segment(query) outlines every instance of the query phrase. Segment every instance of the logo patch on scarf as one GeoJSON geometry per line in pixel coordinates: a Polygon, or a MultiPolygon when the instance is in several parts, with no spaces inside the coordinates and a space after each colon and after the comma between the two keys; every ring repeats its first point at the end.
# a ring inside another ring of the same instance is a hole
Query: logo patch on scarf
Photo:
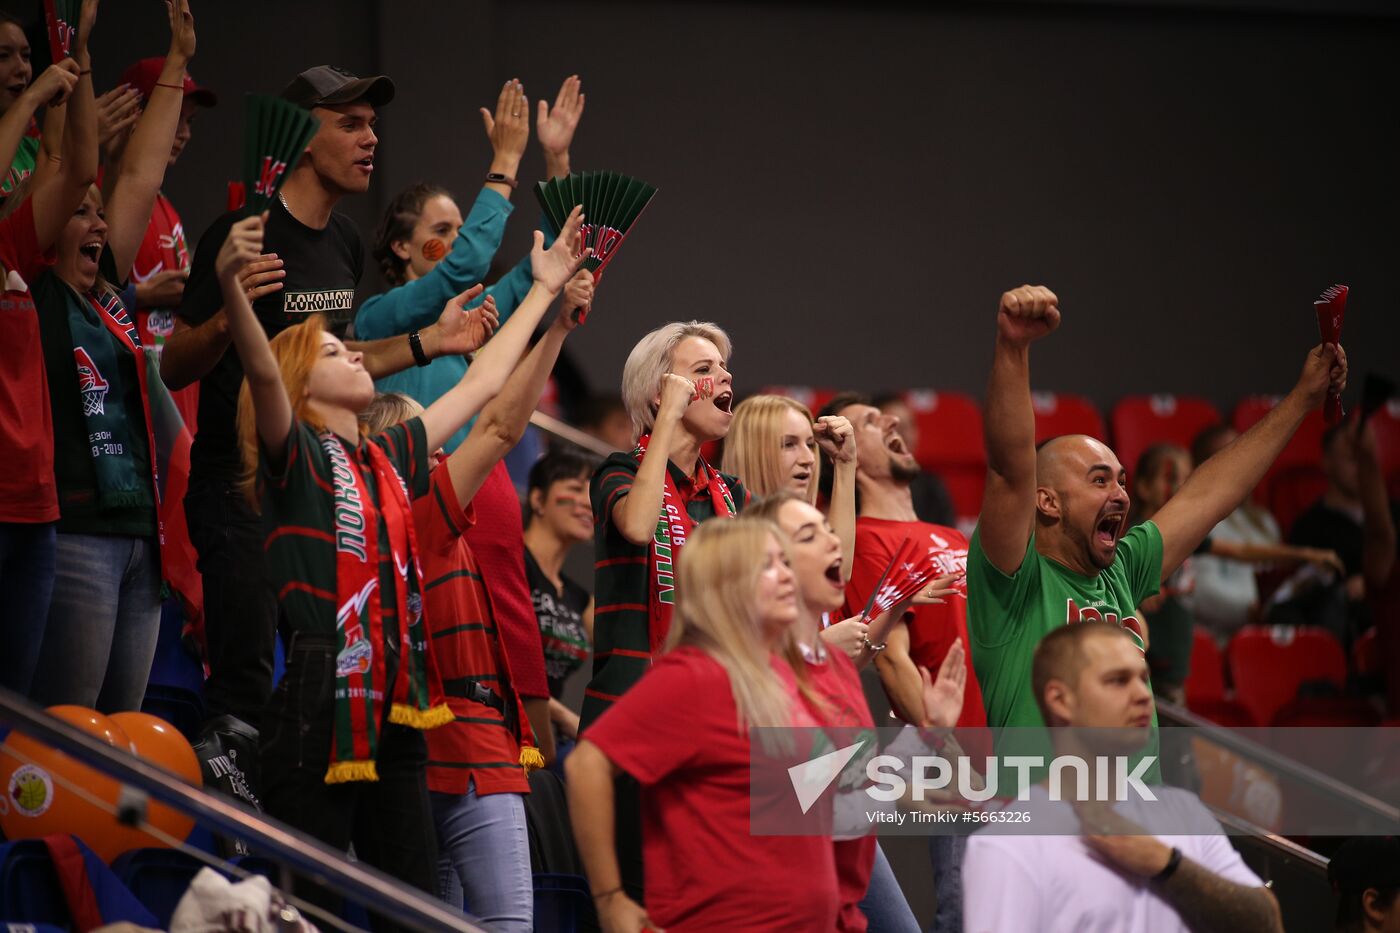
{"type": "Polygon", "coordinates": [[[83,412],[85,416],[105,414],[105,397],[110,386],[88,353],[81,345],[74,350],[80,393],[82,398],[83,412]]]}
{"type": "Polygon", "coordinates": [[[372,664],[373,650],[369,642],[362,638],[357,641],[348,645],[337,654],[336,671],[338,677],[344,677],[368,672],[372,664]]]}

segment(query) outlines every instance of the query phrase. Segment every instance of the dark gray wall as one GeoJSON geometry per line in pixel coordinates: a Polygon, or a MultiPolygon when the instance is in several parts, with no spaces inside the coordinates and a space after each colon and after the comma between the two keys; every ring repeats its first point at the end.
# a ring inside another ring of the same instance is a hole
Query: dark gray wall
{"type": "MultiPolygon", "coordinates": [[[[633,172],[662,189],[605,280],[596,317],[571,343],[595,386],[615,387],[627,349],[651,325],[692,315],[722,321],[736,338],[735,374],[742,389],[768,382],[831,382],[868,388],[927,385],[981,393],[997,294],[1026,280],[1056,287],[1066,312],[1063,329],[1034,359],[1038,387],[1087,393],[1104,404],[1127,391],[1200,392],[1225,405],[1251,390],[1286,390],[1316,334],[1309,301],[1326,285],[1341,280],[1355,289],[1346,336],[1354,367],[1400,368],[1400,329],[1386,299],[1399,198],[1394,180],[1397,19],[1177,7],[1181,4],[959,4],[927,10],[895,4],[822,4],[323,0],[204,2],[195,7],[201,36],[194,74],[224,95],[221,107],[200,117],[195,140],[167,186],[195,236],[223,205],[223,182],[237,171],[243,90],[275,91],[299,66],[324,61],[395,76],[401,96],[382,113],[381,155],[373,192],[343,204],[370,238],[379,207],[396,188],[422,176],[446,182],[469,198],[489,158],[476,108],[492,101],[501,80],[519,75],[533,101],[573,70],[582,73],[589,106],[575,148],[575,166],[633,172]]],[[[99,88],[130,58],[164,51],[160,5],[106,3],[96,45],[99,88]]],[[[537,211],[523,187],[502,256],[524,250],[537,211]]],[[[534,143],[521,176],[533,182],[542,168],[534,143]]]]}

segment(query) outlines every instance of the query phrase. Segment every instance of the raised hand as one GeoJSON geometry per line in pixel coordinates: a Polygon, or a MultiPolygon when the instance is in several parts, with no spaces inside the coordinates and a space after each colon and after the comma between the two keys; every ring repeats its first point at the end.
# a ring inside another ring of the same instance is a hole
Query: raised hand
{"type": "Polygon", "coordinates": [[[89,40],[97,18],[99,0],[82,0],[79,16],[78,28],[71,47],[70,52],[74,58],[80,59],[86,57],[89,40]]]}
{"type": "Polygon", "coordinates": [[[999,338],[1015,346],[1026,346],[1056,329],[1060,322],[1058,299],[1054,292],[1043,286],[1024,285],[1002,294],[998,312],[998,330],[999,338]]]}
{"type": "Polygon", "coordinates": [[[30,96],[36,106],[58,106],[64,104],[76,85],[79,77],[80,66],[70,57],[45,69],[30,85],[23,93],[30,96]]]}
{"type": "Polygon", "coordinates": [[[125,144],[129,132],[141,115],[141,97],[139,91],[129,85],[120,85],[96,98],[98,137],[99,145],[106,154],[109,161],[115,161],[125,144]]]}
{"type": "Polygon", "coordinates": [[[552,110],[544,99],[538,101],[536,131],[541,147],[547,156],[566,156],[585,106],[585,96],[581,91],[581,81],[578,75],[570,75],[561,85],[552,110]]]}
{"type": "MultiPolygon", "coordinates": [[[[678,422],[696,395],[696,385],[691,380],[673,373],[663,374],[658,405],[657,419],[658,423],[665,417],[678,422]]],[[[707,398],[712,392],[712,387],[710,393],[701,392],[702,398],[707,398]]]]}
{"type": "Polygon", "coordinates": [[[824,416],[817,419],[813,426],[815,438],[819,446],[834,463],[855,462],[857,455],[853,426],[844,416],[824,416]]]}
{"type": "Polygon", "coordinates": [[[955,639],[940,666],[937,678],[933,679],[926,667],[919,666],[920,675],[923,682],[923,699],[926,724],[933,727],[948,728],[955,726],[962,712],[967,674],[962,642],[955,639]]]}
{"type": "Polygon", "coordinates": [[[820,636],[829,649],[843,653],[853,660],[858,659],[864,649],[864,643],[870,628],[860,615],[830,625],[821,631],[820,636]]]}
{"type": "Polygon", "coordinates": [[[482,304],[470,310],[465,309],[465,304],[481,293],[483,287],[479,284],[456,296],[448,302],[438,320],[436,327],[437,342],[435,356],[472,353],[481,348],[495,331],[499,322],[499,316],[493,296],[488,295],[482,304]]]}
{"type": "Polygon", "coordinates": [[[170,26],[171,42],[167,60],[174,58],[178,64],[185,65],[194,57],[196,45],[196,38],[193,18],[189,5],[189,0],[165,0],[170,26]]]}
{"type": "Polygon", "coordinates": [[[245,266],[261,258],[266,216],[265,212],[261,215],[245,218],[232,226],[216,258],[216,272],[220,282],[226,286],[240,275],[245,266]]]}
{"type": "Polygon", "coordinates": [[[565,331],[571,331],[584,321],[591,309],[597,283],[592,272],[581,268],[568,282],[563,289],[563,300],[558,320],[565,331]]]}
{"type": "Polygon", "coordinates": [[[589,251],[580,251],[580,241],[579,230],[584,218],[581,205],[574,207],[553,245],[547,251],[544,247],[543,232],[534,231],[534,246],[531,253],[532,273],[535,282],[556,295],[581,267],[589,251]]]}
{"type": "Polygon", "coordinates": [[[1329,393],[1340,395],[1345,388],[1347,380],[1347,358],[1344,348],[1339,344],[1320,344],[1308,352],[1301,375],[1294,391],[1302,393],[1310,408],[1322,404],[1329,393]]]}
{"type": "Polygon", "coordinates": [[[963,575],[954,573],[941,575],[932,579],[927,586],[922,589],[910,599],[911,605],[943,604],[947,598],[956,595],[960,592],[958,584],[963,575]]]}
{"type": "Polygon", "coordinates": [[[511,79],[504,84],[499,95],[494,116],[485,108],[480,109],[484,127],[494,153],[493,171],[509,167],[503,174],[514,175],[527,144],[529,133],[528,100],[518,79],[511,79]]]}
{"type": "Polygon", "coordinates": [[[239,275],[239,283],[250,304],[254,303],[263,296],[282,289],[285,273],[283,261],[275,254],[259,254],[254,260],[245,265],[239,275]]]}

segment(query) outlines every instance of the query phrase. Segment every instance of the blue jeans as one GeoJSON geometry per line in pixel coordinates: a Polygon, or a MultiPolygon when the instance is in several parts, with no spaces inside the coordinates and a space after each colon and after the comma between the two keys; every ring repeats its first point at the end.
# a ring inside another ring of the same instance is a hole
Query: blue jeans
{"type": "Polygon", "coordinates": [[[501,793],[478,796],[473,781],[464,795],[430,793],[440,852],[438,863],[439,883],[445,902],[465,910],[493,930],[509,933],[530,933],[533,925],[533,883],[523,794],[501,793]]]}
{"type": "Polygon", "coordinates": [[[877,844],[874,863],[865,898],[860,903],[859,907],[867,918],[869,933],[920,933],[917,921],[882,850],[877,844]]]}
{"type": "Polygon", "coordinates": [[[161,612],[159,560],[155,539],[124,536],[57,534],[53,594],[31,695],[39,705],[75,704],[108,713],[140,709],[146,691],[158,638],[161,612]]]}
{"type": "Polygon", "coordinates": [[[0,631],[5,647],[0,653],[0,685],[22,695],[28,696],[38,661],[53,587],[55,567],[55,525],[51,523],[32,524],[0,522],[0,593],[4,594],[4,619],[0,631]]]}
{"type": "Polygon", "coordinates": [[[958,835],[932,835],[929,840],[930,858],[932,863],[935,892],[937,901],[935,916],[929,933],[961,933],[963,928],[961,870],[966,848],[966,837],[958,835]]]}

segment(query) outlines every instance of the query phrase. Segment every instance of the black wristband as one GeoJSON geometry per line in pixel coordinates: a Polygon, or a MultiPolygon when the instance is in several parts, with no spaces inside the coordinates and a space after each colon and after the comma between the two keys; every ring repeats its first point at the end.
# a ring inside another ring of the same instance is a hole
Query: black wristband
{"type": "Polygon", "coordinates": [[[1160,872],[1150,878],[1151,882],[1162,883],[1166,881],[1176,872],[1179,867],[1183,857],[1181,850],[1177,847],[1173,847],[1170,854],[1169,861],[1160,872]]]}
{"type": "Polygon", "coordinates": [[[431,362],[423,349],[420,332],[417,329],[408,335],[408,340],[416,365],[420,367],[425,367],[431,362]]]}
{"type": "Polygon", "coordinates": [[[491,184],[505,184],[513,190],[517,188],[518,184],[516,179],[503,173],[489,172],[485,177],[486,183],[491,184]]]}

